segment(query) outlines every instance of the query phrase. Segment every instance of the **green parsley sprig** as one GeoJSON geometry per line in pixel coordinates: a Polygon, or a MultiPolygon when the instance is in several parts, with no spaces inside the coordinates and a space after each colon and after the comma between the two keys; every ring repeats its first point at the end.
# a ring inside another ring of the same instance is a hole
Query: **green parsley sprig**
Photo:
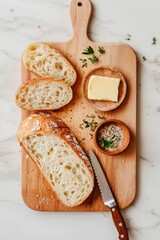
{"type": "Polygon", "coordinates": [[[99,60],[97,56],[93,55],[93,57],[89,58],[88,59],[93,63],[100,61],[99,60]]]}
{"type": "Polygon", "coordinates": [[[144,63],[147,59],[144,55],[143,58],[144,63]]]}
{"type": "Polygon", "coordinates": [[[103,116],[99,116],[98,114],[98,118],[101,119],[105,119],[107,118],[103,116]]]}
{"type": "MultiPolygon", "coordinates": [[[[80,59],[80,60],[82,63],[82,67],[87,67],[88,65],[87,66],[87,61],[88,59],[91,63],[95,64],[93,63],[99,62],[99,56],[96,56],[95,53],[94,49],[90,46],[85,49],[84,50],[82,53],[84,55],[93,55],[87,59],[86,58],[84,59],[80,59]]],[[[98,50],[99,53],[101,54],[105,53],[105,51],[104,47],[99,47],[98,50]]]]}
{"type": "Polygon", "coordinates": [[[87,65],[87,59],[80,59],[80,60],[82,64],[82,68],[85,67],[87,67],[88,63],[87,65]]]}
{"type": "Polygon", "coordinates": [[[84,49],[84,53],[83,51],[82,54],[87,55],[94,54],[94,51],[92,47],[90,45],[88,48],[84,49]]]}
{"type": "Polygon", "coordinates": [[[99,47],[98,49],[99,53],[103,54],[104,52],[105,54],[105,50],[104,47],[99,47]]]}
{"type": "Polygon", "coordinates": [[[157,40],[156,37],[153,37],[152,41],[152,45],[156,45],[157,44],[157,40]]]}
{"type": "Polygon", "coordinates": [[[90,46],[85,49],[84,50],[82,53],[82,54],[87,55],[91,55],[93,56],[87,59],[89,60],[93,63],[98,62],[99,61],[98,57],[94,54],[94,51],[92,47],[90,46]]]}

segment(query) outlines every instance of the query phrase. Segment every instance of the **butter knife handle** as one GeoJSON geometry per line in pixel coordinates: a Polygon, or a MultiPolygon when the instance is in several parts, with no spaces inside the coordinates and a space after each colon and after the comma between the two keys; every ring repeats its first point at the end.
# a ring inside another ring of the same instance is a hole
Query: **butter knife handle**
{"type": "Polygon", "coordinates": [[[119,235],[119,239],[122,240],[129,240],[127,229],[124,221],[120,211],[118,207],[116,206],[111,208],[110,208],[112,215],[113,220],[116,227],[118,231],[119,235]]]}

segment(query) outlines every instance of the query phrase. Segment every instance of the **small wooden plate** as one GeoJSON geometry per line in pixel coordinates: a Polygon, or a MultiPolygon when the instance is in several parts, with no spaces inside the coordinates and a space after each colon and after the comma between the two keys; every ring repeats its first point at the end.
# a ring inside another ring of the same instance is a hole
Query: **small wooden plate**
{"type": "Polygon", "coordinates": [[[117,108],[123,101],[125,97],[127,89],[127,85],[124,77],[121,72],[117,69],[112,67],[109,67],[105,65],[102,66],[97,68],[95,68],[93,69],[86,74],[83,79],[83,90],[84,96],[87,101],[91,106],[97,110],[104,111],[110,111],[117,108]],[[88,99],[88,88],[89,80],[92,75],[96,75],[110,77],[117,78],[121,79],[120,83],[119,90],[118,102],[113,102],[105,100],[106,101],[98,100],[94,100],[88,99]]]}
{"type": "Polygon", "coordinates": [[[98,149],[98,150],[107,155],[111,156],[116,155],[122,152],[128,147],[130,140],[130,133],[128,128],[126,124],[123,122],[119,120],[113,119],[107,119],[109,120],[105,120],[98,125],[95,132],[94,133],[93,139],[94,143],[98,149]],[[114,124],[118,126],[122,129],[124,137],[123,140],[122,145],[120,147],[113,151],[109,151],[102,149],[98,143],[97,139],[99,130],[105,125],[107,124],[114,124]]]}

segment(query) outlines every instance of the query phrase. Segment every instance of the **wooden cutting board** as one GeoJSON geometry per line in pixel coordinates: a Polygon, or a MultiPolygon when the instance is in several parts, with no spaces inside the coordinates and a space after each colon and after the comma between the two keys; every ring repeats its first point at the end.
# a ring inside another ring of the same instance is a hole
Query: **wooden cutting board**
{"type": "MultiPolygon", "coordinates": [[[[73,27],[73,37],[67,42],[60,43],[58,42],[54,42],[46,43],[57,49],[72,63],[76,70],[78,75],[78,78],[75,85],[73,86],[74,96],[73,100],[66,106],[59,110],[54,112],[54,114],[62,119],[70,128],[80,142],[87,154],[92,147],[94,149],[99,159],[108,179],[119,205],[121,209],[125,208],[131,204],[136,194],[136,56],[132,48],[126,44],[118,43],[96,43],[91,41],[87,35],[87,30],[92,8],[89,0],[72,0],[71,5],[71,16],[73,27]],[[109,112],[105,112],[95,111],[92,107],[91,108],[83,97],[82,84],[82,80],[84,75],[93,68],[100,66],[105,64],[114,67],[120,70],[125,77],[127,84],[127,95],[123,103],[116,109],[109,112]],[[94,120],[98,122],[103,121],[96,116],[105,116],[107,118],[113,118],[123,120],[128,126],[131,133],[131,141],[127,150],[122,154],[112,157],[107,156],[97,151],[91,138],[90,131],[82,125],[83,119],[85,119],[90,122],[92,119],[86,115],[92,116],[92,114],[97,117],[94,120]],[[89,63],[87,68],[83,68],[80,59],[85,57],[82,52],[87,46],[92,46],[98,56],[98,47],[103,46],[107,53],[99,55],[99,63],[89,63]]],[[[77,207],[73,208],[66,208],[61,202],[57,200],[50,187],[34,163],[27,156],[22,148],[22,193],[25,204],[33,209],[43,211],[106,211],[108,210],[103,204],[96,181],[94,190],[88,199],[84,203],[77,207]]],[[[22,83],[36,77],[36,76],[24,68],[22,62],[22,83]]],[[[22,111],[22,118],[27,116],[32,112],[26,111],[22,111]]]]}

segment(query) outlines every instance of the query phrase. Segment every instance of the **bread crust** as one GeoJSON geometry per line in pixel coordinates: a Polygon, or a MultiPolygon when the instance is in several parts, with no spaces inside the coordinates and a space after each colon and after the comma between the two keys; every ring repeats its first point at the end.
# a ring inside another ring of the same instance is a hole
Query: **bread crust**
{"type": "MultiPolygon", "coordinates": [[[[31,157],[29,153],[23,144],[23,138],[33,134],[35,133],[38,134],[46,134],[55,135],[62,139],[66,142],[65,143],[71,147],[74,152],[83,162],[85,166],[89,173],[92,180],[92,189],[93,191],[94,183],[94,175],[92,167],[90,162],[88,158],[82,148],[77,141],[75,137],[68,127],[64,122],[53,115],[45,112],[41,112],[37,114],[33,114],[26,118],[20,123],[17,134],[17,137],[20,144],[25,150],[32,160],[37,166],[39,168],[43,175],[46,179],[48,182],[48,180],[43,173],[41,169],[35,160],[31,157]]],[[[52,189],[56,194],[59,200],[61,200],[55,190],[52,184],[49,183],[52,189]]],[[[78,205],[85,201],[85,199],[87,199],[89,195],[83,200],[70,208],[78,205]]],[[[65,205],[63,202],[62,203],[65,205]]]]}
{"type": "MultiPolygon", "coordinates": [[[[34,42],[30,44],[24,49],[22,56],[22,61],[25,68],[29,71],[33,73],[38,77],[44,77],[40,75],[35,71],[31,70],[27,65],[26,62],[28,51],[29,48],[36,45],[41,46],[47,46],[49,50],[50,50],[54,49],[52,50],[56,51],[56,54],[61,57],[68,67],[69,68],[74,72],[73,74],[72,83],[67,85],[73,86],[75,83],[77,78],[77,74],[74,68],[71,63],[70,63],[68,59],[65,58],[63,54],[58,51],[58,50],[53,47],[50,47],[49,44],[45,43],[45,44],[41,42],[34,42]]],[[[45,76],[48,77],[52,77],[50,76],[45,76]]]]}
{"type": "MultiPolygon", "coordinates": [[[[64,84],[66,88],[68,88],[69,91],[72,92],[72,97],[70,101],[66,104],[64,104],[57,108],[54,108],[54,110],[60,109],[62,107],[66,105],[71,101],[73,97],[73,93],[72,89],[68,84],[63,81],[65,80],[56,80],[55,78],[51,77],[40,77],[42,78],[37,78],[30,80],[27,81],[21,84],[21,85],[16,92],[15,97],[15,101],[18,107],[19,107],[19,105],[17,100],[19,92],[24,88],[22,87],[29,85],[27,86],[31,85],[33,86],[37,84],[38,83],[47,82],[51,82],[60,83],[64,84]]],[[[32,110],[39,110],[44,111],[47,109],[40,109],[36,108],[36,109],[30,109],[32,110]]],[[[20,107],[22,109],[26,109],[31,110],[28,108],[26,108],[20,107]]],[[[50,110],[52,110],[51,108],[50,110]]]]}

